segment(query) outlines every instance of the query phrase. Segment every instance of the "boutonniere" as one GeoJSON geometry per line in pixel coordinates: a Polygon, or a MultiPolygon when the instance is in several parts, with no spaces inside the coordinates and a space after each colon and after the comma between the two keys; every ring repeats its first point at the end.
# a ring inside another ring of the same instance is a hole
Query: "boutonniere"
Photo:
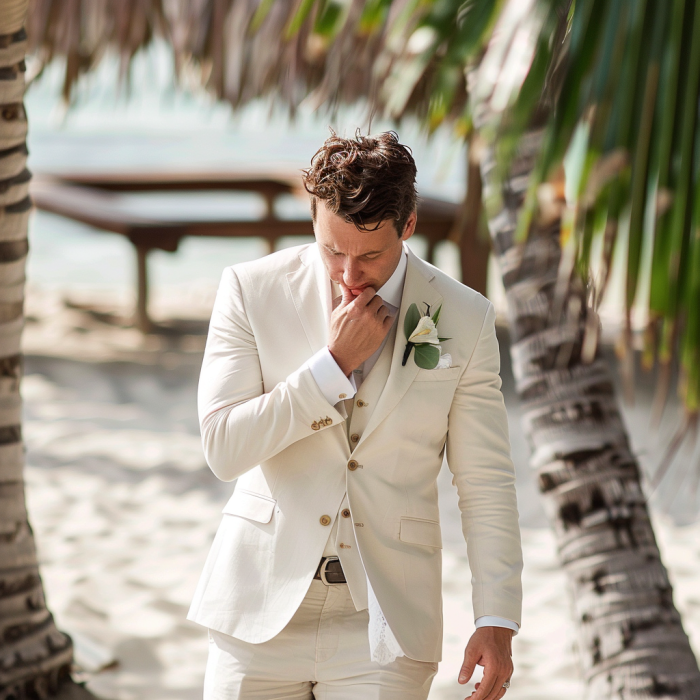
{"type": "Polygon", "coordinates": [[[407,340],[405,351],[403,357],[402,366],[405,366],[412,349],[415,348],[414,359],[419,367],[425,369],[434,369],[440,361],[440,350],[439,343],[451,339],[438,336],[437,324],[440,316],[442,306],[441,304],[431,317],[429,304],[423,302],[427,308],[426,314],[422,316],[415,302],[411,304],[404,319],[404,330],[407,340]]]}

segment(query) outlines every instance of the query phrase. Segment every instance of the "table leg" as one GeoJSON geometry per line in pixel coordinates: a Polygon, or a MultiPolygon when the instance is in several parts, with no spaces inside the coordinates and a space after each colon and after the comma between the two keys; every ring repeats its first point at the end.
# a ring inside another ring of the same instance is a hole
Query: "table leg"
{"type": "Polygon", "coordinates": [[[133,324],[143,333],[149,333],[152,329],[152,324],[149,318],[147,309],[148,301],[147,255],[149,250],[146,246],[136,245],[137,261],[137,302],[133,320],[133,324]]]}

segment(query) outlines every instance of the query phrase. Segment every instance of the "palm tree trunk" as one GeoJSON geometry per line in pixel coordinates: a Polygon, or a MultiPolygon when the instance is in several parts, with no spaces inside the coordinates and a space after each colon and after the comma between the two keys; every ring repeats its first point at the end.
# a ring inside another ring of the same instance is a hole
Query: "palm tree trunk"
{"type": "Polygon", "coordinates": [[[561,256],[559,218],[548,224],[536,222],[526,245],[514,242],[516,220],[542,137],[535,129],[526,138],[504,186],[496,184],[493,150],[488,151],[482,166],[485,201],[497,204],[487,209],[492,243],[507,293],[512,362],[517,390],[524,404],[524,428],[532,448],[531,465],[536,472],[545,507],[556,535],[559,560],[567,573],[577,631],[580,658],[590,700],[646,698],[700,699],[700,672],[673,601],[672,588],[657,545],[641,486],[640,473],[617,405],[609,369],[597,350],[598,319],[587,306],[585,286],[579,279],[562,304],[556,302],[555,288],[561,256]]]}
{"type": "Polygon", "coordinates": [[[19,388],[21,373],[20,339],[22,330],[25,270],[28,249],[27,230],[31,203],[28,194],[29,172],[26,168],[27,149],[26,144],[27,121],[23,106],[26,36],[23,26],[27,5],[26,0],[2,0],[0,19],[0,700],[13,700],[43,698],[56,693],[63,680],[68,679],[72,655],[71,639],[56,629],[52,616],[45,603],[33,536],[26,509],[23,476],[24,459],[21,432],[21,402],[19,388]]]}

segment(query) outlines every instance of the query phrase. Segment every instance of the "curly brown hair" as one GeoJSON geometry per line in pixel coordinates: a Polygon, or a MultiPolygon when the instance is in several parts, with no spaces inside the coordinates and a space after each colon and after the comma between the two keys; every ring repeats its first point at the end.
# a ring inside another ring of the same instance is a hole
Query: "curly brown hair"
{"type": "Polygon", "coordinates": [[[370,231],[376,230],[384,220],[392,220],[399,236],[403,233],[408,217],[416,209],[417,197],[415,182],[417,169],[410,148],[400,143],[397,132],[390,131],[374,136],[363,136],[358,128],[353,139],[341,138],[331,129],[331,135],[311,159],[311,167],[302,171],[303,186],[311,196],[311,213],[315,222],[318,200],[323,200],[329,210],[355,225],[359,230],[370,231]]]}

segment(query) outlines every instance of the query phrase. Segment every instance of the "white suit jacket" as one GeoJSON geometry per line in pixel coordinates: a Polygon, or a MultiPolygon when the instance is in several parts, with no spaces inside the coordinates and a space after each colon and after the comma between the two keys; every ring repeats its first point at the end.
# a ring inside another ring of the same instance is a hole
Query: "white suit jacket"
{"type": "Polygon", "coordinates": [[[317,567],[341,501],[347,492],[361,558],[384,615],[407,657],[423,661],[440,661],[442,644],[441,539],[436,481],[445,453],[457,487],[472,577],[474,615],[497,615],[520,624],[522,560],[513,470],[501,384],[493,305],[487,299],[415,256],[410,250],[396,335],[389,362],[376,365],[387,376],[363,383],[359,393],[364,429],[358,442],[351,447],[344,424],[345,416],[324,397],[305,362],[328,342],[329,282],[316,243],[283,250],[258,260],[225,268],[215,302],[199,382],[198,405],[204,452],[209,466],[222,481],[238,479],[209,553],[187,618],[253,644],[269,640],[283,629],[303,600],[317,567]],[[421,370],[411,356],[405,366],[401,364],[406,342],[402,322],[410,304],[443,306],[438,327],[454,366],[445,369],[421,370]]]}

